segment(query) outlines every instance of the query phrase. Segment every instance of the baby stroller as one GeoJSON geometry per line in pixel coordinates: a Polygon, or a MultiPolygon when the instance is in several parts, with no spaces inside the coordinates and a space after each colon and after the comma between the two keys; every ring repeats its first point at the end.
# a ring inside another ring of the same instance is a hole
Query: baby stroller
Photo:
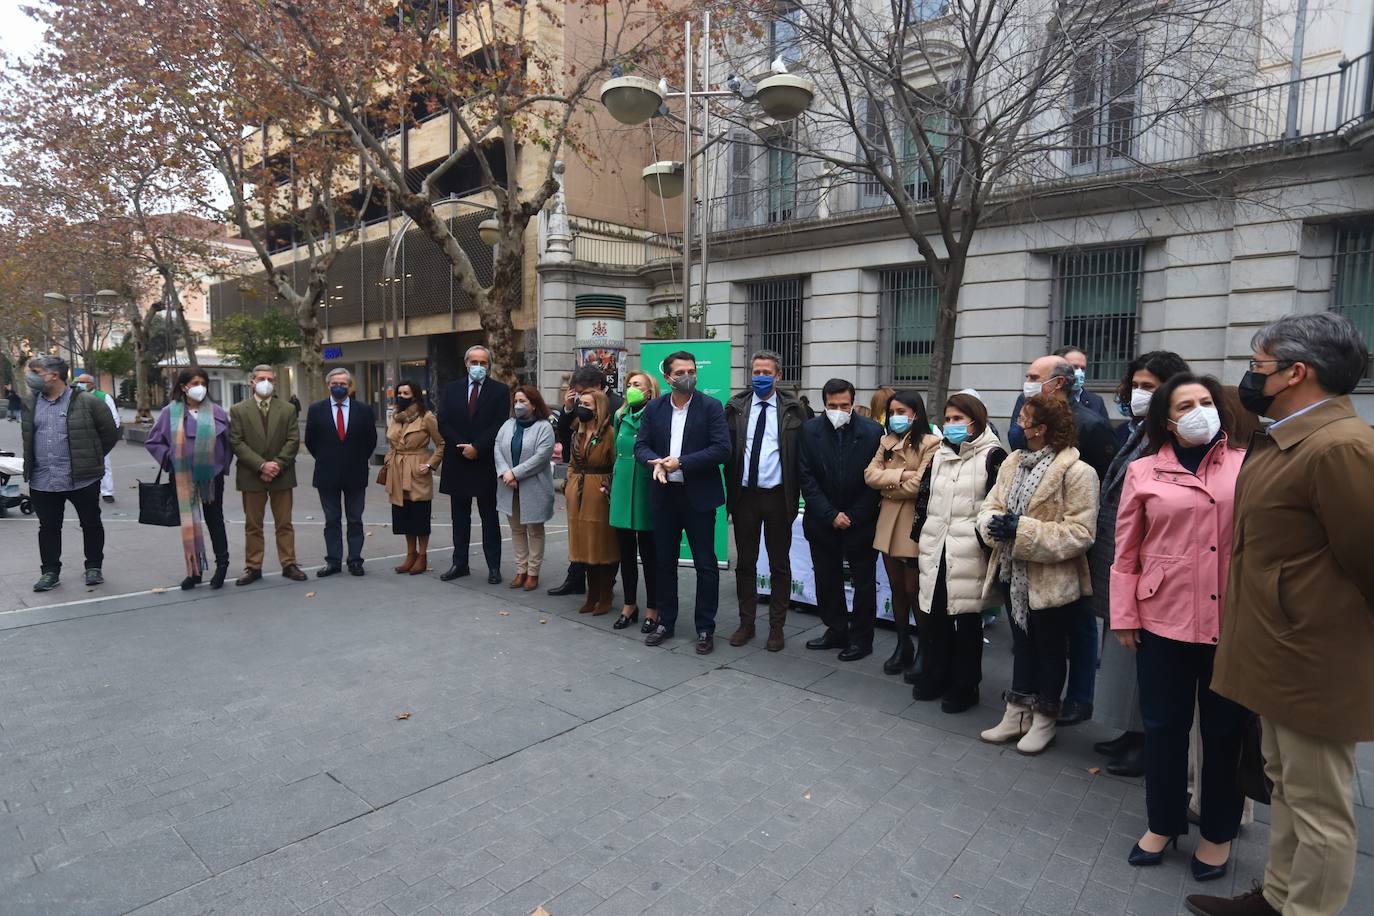
{"type": "Polygon", "coordinates": [[[9,514],[9,510],[16,507],[25,515],[33,514],[33,509],[29,496],[22,492],[17,479],[22,478],[23,461],[11,452],[0,451],[0,519],[9,514]],[[17,478],[14,482],[10,478],[17,478]]]}

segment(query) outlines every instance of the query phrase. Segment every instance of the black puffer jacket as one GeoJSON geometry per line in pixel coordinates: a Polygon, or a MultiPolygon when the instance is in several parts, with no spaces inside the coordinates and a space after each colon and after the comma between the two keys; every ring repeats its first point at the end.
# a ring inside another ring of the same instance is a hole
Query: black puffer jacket
{"type": "MultiPolygon", "coordinates": [[[[118,442],[120,434],[108,407],[101,397],[73,388],[67,414],[69,447],[72,481],[99,478],[104,474],[104,458],[118,442]]],[[[24,461],[24,480],[31,480],[34,468],[34,407],[36,395],[31,395],[23,401],[22,430],[24,461]]]]}

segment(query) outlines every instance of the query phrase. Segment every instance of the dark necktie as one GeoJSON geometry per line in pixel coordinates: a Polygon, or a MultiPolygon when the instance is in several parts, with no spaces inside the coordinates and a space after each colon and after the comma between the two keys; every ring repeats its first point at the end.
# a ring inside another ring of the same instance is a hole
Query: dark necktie
{"type": "Polygon", "coordinates": [[[341,442],[345,440],[346,434],[346,427],[343,415],[341,403],[336,403],[336,425],[338,436],[341,442]]]}
{"type": "Polygon", "coordinates": [[[480,383],[473,383],[470,387],[470,394],[468,408],[470,417],[475,415],[480,389],[480,383]]]}
{"type": "Polygon", "coordinates": [[[761,400],[759,416],[755,428],[750,456],[747,486],[751,489],[757,488],[758,482],[760,458],[766,429],[766,413],[769,403],[761,400]]]}

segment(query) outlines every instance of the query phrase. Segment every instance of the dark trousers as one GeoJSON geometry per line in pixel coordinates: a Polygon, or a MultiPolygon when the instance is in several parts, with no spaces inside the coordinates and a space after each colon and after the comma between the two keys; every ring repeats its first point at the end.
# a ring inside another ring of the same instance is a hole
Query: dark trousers
{"type": "Polygon", "coordinates": [[[942,556],[930,612],[921,622],[919,629],[924,643],[925,663],[921,683],[923,692],[961,697],[977,691],[981,680],[981,665],[983,650],[982,617],[980,613],[949,614],[948,609],[947,576],[945,562],[942,556]]]}
{"type": "Polygon", "coordinates": [[[732,511],[737,552],[736,582],[741,625],[754,627],[758,601],[757,564],[760,542],[760,528],[767,547],[771,581],[769,603],[769,627],[783,627],[791,594],[791,573],[790,554],[794,511],[789,511],[784,488],[780,486],[771,489],[741,488],[732,511]]]}
{"type": "Polygon", "coordinates": [[[336,488],[319,488],[318,491],[325,519],[324,536],[326,551],[326,565],[337,566],[342,564],[343,542],[341,521],[346,515],[347,529],[348,563],[362,563],[361,553],[364,541],[363,516],[366,488],[343,490],[336,488]]]}
{"type": "Polygon", "coordinates": [[[1094,699],[1095,681],[1099,658],[1100,634],[1098,628],[1098,619],[1091,609],[1089,602],[1081,601],[1068,622],[1068,673],[1065,699],[1091,705],[1094,699]]]}
{"type": "MultiPolygon", "coordinates": [[[[1013,650],[1013,672],[1011,693],[1017,701],[1032,706],[1036,711],[1057,716],[1067,673],[1067,634],[1072,615],[1078,609],[1079,601],[1067,606],[1028,611],[1028,631],[1024,631],[1012,620],[1013,650]]],[[[1010,610],[1011,602],[1009,596],[1005,603],[1010,610]]]]}
{"type": "MultiPolygon", "coordinates": [[[[215,564],[227,566],[229,562],[229,551],[223,511],[223,503],[225,484],[225,474],[219,474],[214,479],[214,502],[201,502],[201,512],[211,543],[215,564]]],[[[175,475],[173,471],[171,482],[175,483],[175,475]]]]}
{"type": "Polygon", "coordinates": [[[859,529],[821,531],[808,529],[807,537],[811,553],[819,611],[828,630],[846,639],[849,644],[871,649],[877,608],[876,593],[876,574],[877,552],[873,547],[874,529],[872,525],[859,529]],[[848,609],[844,586],[844,564],[848,562],[854,589],[853,612],[848,609]]]}
{"type": "Polygon", "coordinates": [[[587,567],[584,563],[574,561],[569,563],[566,575],[566,581],[578,588],[585,588],[587,567]]]}
{"type": "Polygon", "coordinates": [[[669,484],[664,489],[664,499],[654,510],[654,537],[658,563],[657,597],[660,624],[673,635],[678,615],[678,561],[680,544],[685,533],[692,555],[696,574],[695,631],[699,634],[713,634],[719,599],[719,572],[714,546],[715,508],[700,508],[691,504],[682,485],[669,484]]]}
{"type": "Polygon", "coordinates": [[[454,547],[453,564],[465,567],[469,565],[470,531],[472,516],[472,503],[475,498],[481,522],[483,551],[489,571],[499,572],[501,556],[501,535],[495,497],[495,482],[493,478],[492,489],[476,496],[465,494],[451,494],[451,512],[454,531],[454,547]]]}
{"type": "Polygon", "coordinates": [[[83,488],[67,491],[52,491],[30,490],[30,498],[39,522],[38,537],[42,572],[61,573],[62,529],[66,504],[69,500],[75,508],[82,532],[86,568],[102,568],[105,535],[101,518],[99,480],[83,488]]]}
{"type": "Polygon", "coordinates": [[[641,558],[644,566],[645,596],[645,607],[656,609],[658,570],[654,536],[652,531],[639,531],[615,528],[620,554],[620,570],[623,584],[624,604],[637,605],[638,575],[638,565],[641,558]]]}
{"type": "Polygon", "coordinates": [[[1205,839],[1221,844],[1235,839],[1245,803],[1236,776],[1248,713],[1243,707],[1209,690],[1216,646],[1176,641],[1141,630],[1136,659],[1142,719],[1145,730],[1146,804],[1149,830],[1168,837],[1188,833],[1188,752],[1195,702],[1198,709],[1201,741],[1200,808],[1200,832],[1205,839]]]}

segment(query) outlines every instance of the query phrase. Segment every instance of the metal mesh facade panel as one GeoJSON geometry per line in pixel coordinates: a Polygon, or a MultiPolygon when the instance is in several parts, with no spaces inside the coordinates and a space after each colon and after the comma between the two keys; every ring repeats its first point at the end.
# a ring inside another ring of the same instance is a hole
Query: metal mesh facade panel
{"type": "Polygon", "coordinates": [[[777,352],[782,358],[783,379],[796,383],[801,380],[804,311],[801,278],[795,277],[748,283],[750,325],[750,351],[769,350],[777,352]]]}
{"type": "Polygon", "coordinates": [[[888,383],[898,386],[927,382],[930,377],[930,364],[934,346],[938,291],[927,268],[915,266],[880,271],[880,339],[882,347],[882,378],[888,383]]]}
{"type": "Polygon", "coordinates": [[[1088,357],[1088,379],[1096,381],[1116,381],[1136,354],[1141,281],[1142,250],[1139,246],[1066,252],[1055,256],[1055,310],[1057,333],[1055,347],[1072,346],[1081,349],[1088,357]]]}
{"type": "MultiPolygon", "coordinates": [[[[1362,333],[1367,346],[1374,354],[1374,226],[1367,225],[1360,227],[1341,228],[1337,233],[1332,310],[1348,317],[1362,333]]],[[[1365,381],[1374,381],[1374,357],[1366,367],[1365,381]]]]}

